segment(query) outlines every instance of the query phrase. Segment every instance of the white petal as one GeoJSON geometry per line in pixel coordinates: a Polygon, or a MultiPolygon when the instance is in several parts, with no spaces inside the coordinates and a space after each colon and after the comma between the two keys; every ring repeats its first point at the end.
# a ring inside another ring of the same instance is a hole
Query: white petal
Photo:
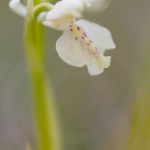
{"type": "Polygon", "coordinates": [[[78,20],[77,23],[79,26],[83,27],[85,31],[86,31],[88,35],[92,40],[97,47],[102,47],[106,49],[114,49],[116,47],[111,35],[110,31],[106,28],[99,25],[95,23],[87,21],[88,20],[80,19],[82,20],[78,20]]]}
{"type": "Polygon", "coordinates": [[[90,75],[97,75],[103,72],[104,68],[105,68],[109,67],[111,58],[108,56],[109,57],[102,56],[104,55],[100,52],[104,52],[104,48],[100,47],[99,48],[101,49],[97,49],[94,45],[94,43],[90,40],[88,34],[87,36],[83,29],[78,27],[76,24],[72,23],[70,27],[70,30],[65,30],[63,34],[58,40],[56,44],[56,49],[60,58],[68,64],[74,66],[81,67],[85,65],[88,67],[88,72],[89,70],[90,75]]]}
{"type": "Polygon", "coordinates": [[[102,60],[98,63],[100,64],[98,64],[94,62],[92,64],[92,62],[88,60],[87,62],[87,66],[88,68],[89,74],[95,76],[93,75],[98,75],[102,73],[103,73],[104,69],[104,68],[108,68],[110,66],[111,58],[110,56],[101,56],[100,60],[102,60]]]}
{"type": "Polygon", "coordinates": [[[82,57],[81,49],[80,45],[70,33],[70,31],[66,30],[68,31],[64,31],[63,35],[60,37],[56,43],[56,49],[60,58],[68,64],[74,66],[81,67],[85,65],[83,62],[82,57]]]}
{"type": "Polygon", "coordinates": [[[64,1],[60,1],[57,3],[56,4],[52,10],[50,11],[49,12],[46,17],[46,21],[50,22],[51,25],[54,25],[50,27],[60,30],[67,29],[68,27],[68,23],[69,25],[70,21],[76,18],[80,18],[82,16],[82,12],[84,9],[84,4],[78,0],[77,1],[63,0],[64,1]]]}
{"type": "Polygon", "coordinates": [[[20,0],[12,0],[9,2],[9,6],[12,11],[22,17],[25,17],[26,15],[27,9],[24,5],[20,3],[20,0]]]}

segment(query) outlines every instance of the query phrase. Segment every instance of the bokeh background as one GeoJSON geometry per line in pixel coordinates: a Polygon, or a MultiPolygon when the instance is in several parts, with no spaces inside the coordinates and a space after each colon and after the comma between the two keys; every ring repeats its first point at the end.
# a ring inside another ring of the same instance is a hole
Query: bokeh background
{"type": "MultiPolygon", "coordinates": [[[[65,150],[150,150],[150,103],[149,101],[150,79],[150,0],[112,0],[108,8],[103,12],[95,14],[85,14],[85,18],[108,28],[111,32],[114,40],[117,46],[115,50],[106,51],[106,55],[112,56],[111,66],[107,69],[101,75],[93,77],[89,75],[86,67],[80,68],[71,67],[63,62],[58,56],[55,49],[55,45],[56,41],[62,33],[61,31],[56,31],[46,27],[46,66],[48,75],[51,80],[56,98],[56,102],[62,126],[61,129],[65,141],[57,141],[63,144],[65,150]]],[[[23,35],[24,19],[13,13],[8,7],[9,0],[1,0],[0,5],[0,93],[0,150],[24,150],[26,142],[30,142],[34,150],[35,142],[34,132],[35,128],[31,90],[24,54],[23,41],[23,35]]]]}

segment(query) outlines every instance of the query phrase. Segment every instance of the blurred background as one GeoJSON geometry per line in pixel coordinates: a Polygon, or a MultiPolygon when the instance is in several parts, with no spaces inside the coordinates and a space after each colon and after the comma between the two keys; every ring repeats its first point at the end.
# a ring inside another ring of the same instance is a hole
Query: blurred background
{"type": "MultiPolygon", "coordinates": [[[[80,68],[75,68],[64,63],[58,56],[55,49],[55,43],[62,33],[61,31],[56,31],[46,27],[46,66],[48,74],[53,86],[62,126],[61,129],[65,141],[57,141],[63,144],[65,150],[150,150],[150,101],[149,95],[150,85],[150,43],[150,0],[112,0],[107,9],[103,12],[95,14],[85,14],[85,18],[89,20],[97,23],[109,29],[117,46],[116,50],[107,51],[105,55],[112,56],[111,66],[107,69],[101,75],[93,77],[89,75],[86,67],[80,68]]],[[[24,19],[13,13],[8,7],[9,0],[1,1],[0,12],[0,100],[0,150],[24,150],[26,142],[30,142],[34,150],[35,141],[34,130],[35,129],[31,91],[26,63],[24,56],[23,39],[23,35],[24,19]]]]}

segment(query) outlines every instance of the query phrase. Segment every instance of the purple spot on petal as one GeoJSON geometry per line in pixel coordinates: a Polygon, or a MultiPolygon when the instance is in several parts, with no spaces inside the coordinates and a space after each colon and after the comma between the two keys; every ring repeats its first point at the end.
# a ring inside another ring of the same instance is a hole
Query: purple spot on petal
{"type": "Polygon", "coordinates": [[[91,39],[90,42],[91,43],[92,43],[91,39]]]}
{"type": "Polygon", "coordinates": [[[84,39],[84,37],[81,38],[84,39]]]}
{"type": "Polygon", "coordinates": [[[77,36],[76,38],[75,36],[75,40],[78,40],[77,36]]]}
{"type": "Polygon", "coordinates": [[[70,29],[71,33],[73,30],[74,29],[70,29]]]}
{"type": "Polygon", "coordinates": [[[80,30],[80,27],[77,27],[78,30],[80,30]]]}
{"type": "Polygon", "coordinates": [[[97,48],[95,48],[97,52],[98,54],[99,52],[97,48]]]}
{"type": "Polygon", "coordinates": [[[88,36],[84,33],[82,34],[86,37],[88,36]]]}

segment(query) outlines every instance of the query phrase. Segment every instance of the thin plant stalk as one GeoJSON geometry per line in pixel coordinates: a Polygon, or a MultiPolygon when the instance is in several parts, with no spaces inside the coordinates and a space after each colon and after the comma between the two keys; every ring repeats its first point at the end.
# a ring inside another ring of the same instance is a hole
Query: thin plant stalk
{"type": "Polygon", "coordinates": [[[56,137],[58,142],[60,139],[60,135],[57,127],[56,124],[58,125],[57,112],[54,103],[54,99],[51,86],[50,85],[45,72],[44,44],[43,25],[35,20],[34,18],[33,9],[34,11],[34,6],[42,1],[43,2],[42,0],[34,0],[34,4],[33,5],[33,0],[29,0],[28,2],[26,19],[25,22],[25,30],[24,34],[25,44],[25,51],[30,73],[34,97],[34,101],[33,104],[35,108],[36,120],[37,129],[38,135],[38,149],[43,150],[61,150],[61,146],[57,143],[54,142],[56,137]]]}

